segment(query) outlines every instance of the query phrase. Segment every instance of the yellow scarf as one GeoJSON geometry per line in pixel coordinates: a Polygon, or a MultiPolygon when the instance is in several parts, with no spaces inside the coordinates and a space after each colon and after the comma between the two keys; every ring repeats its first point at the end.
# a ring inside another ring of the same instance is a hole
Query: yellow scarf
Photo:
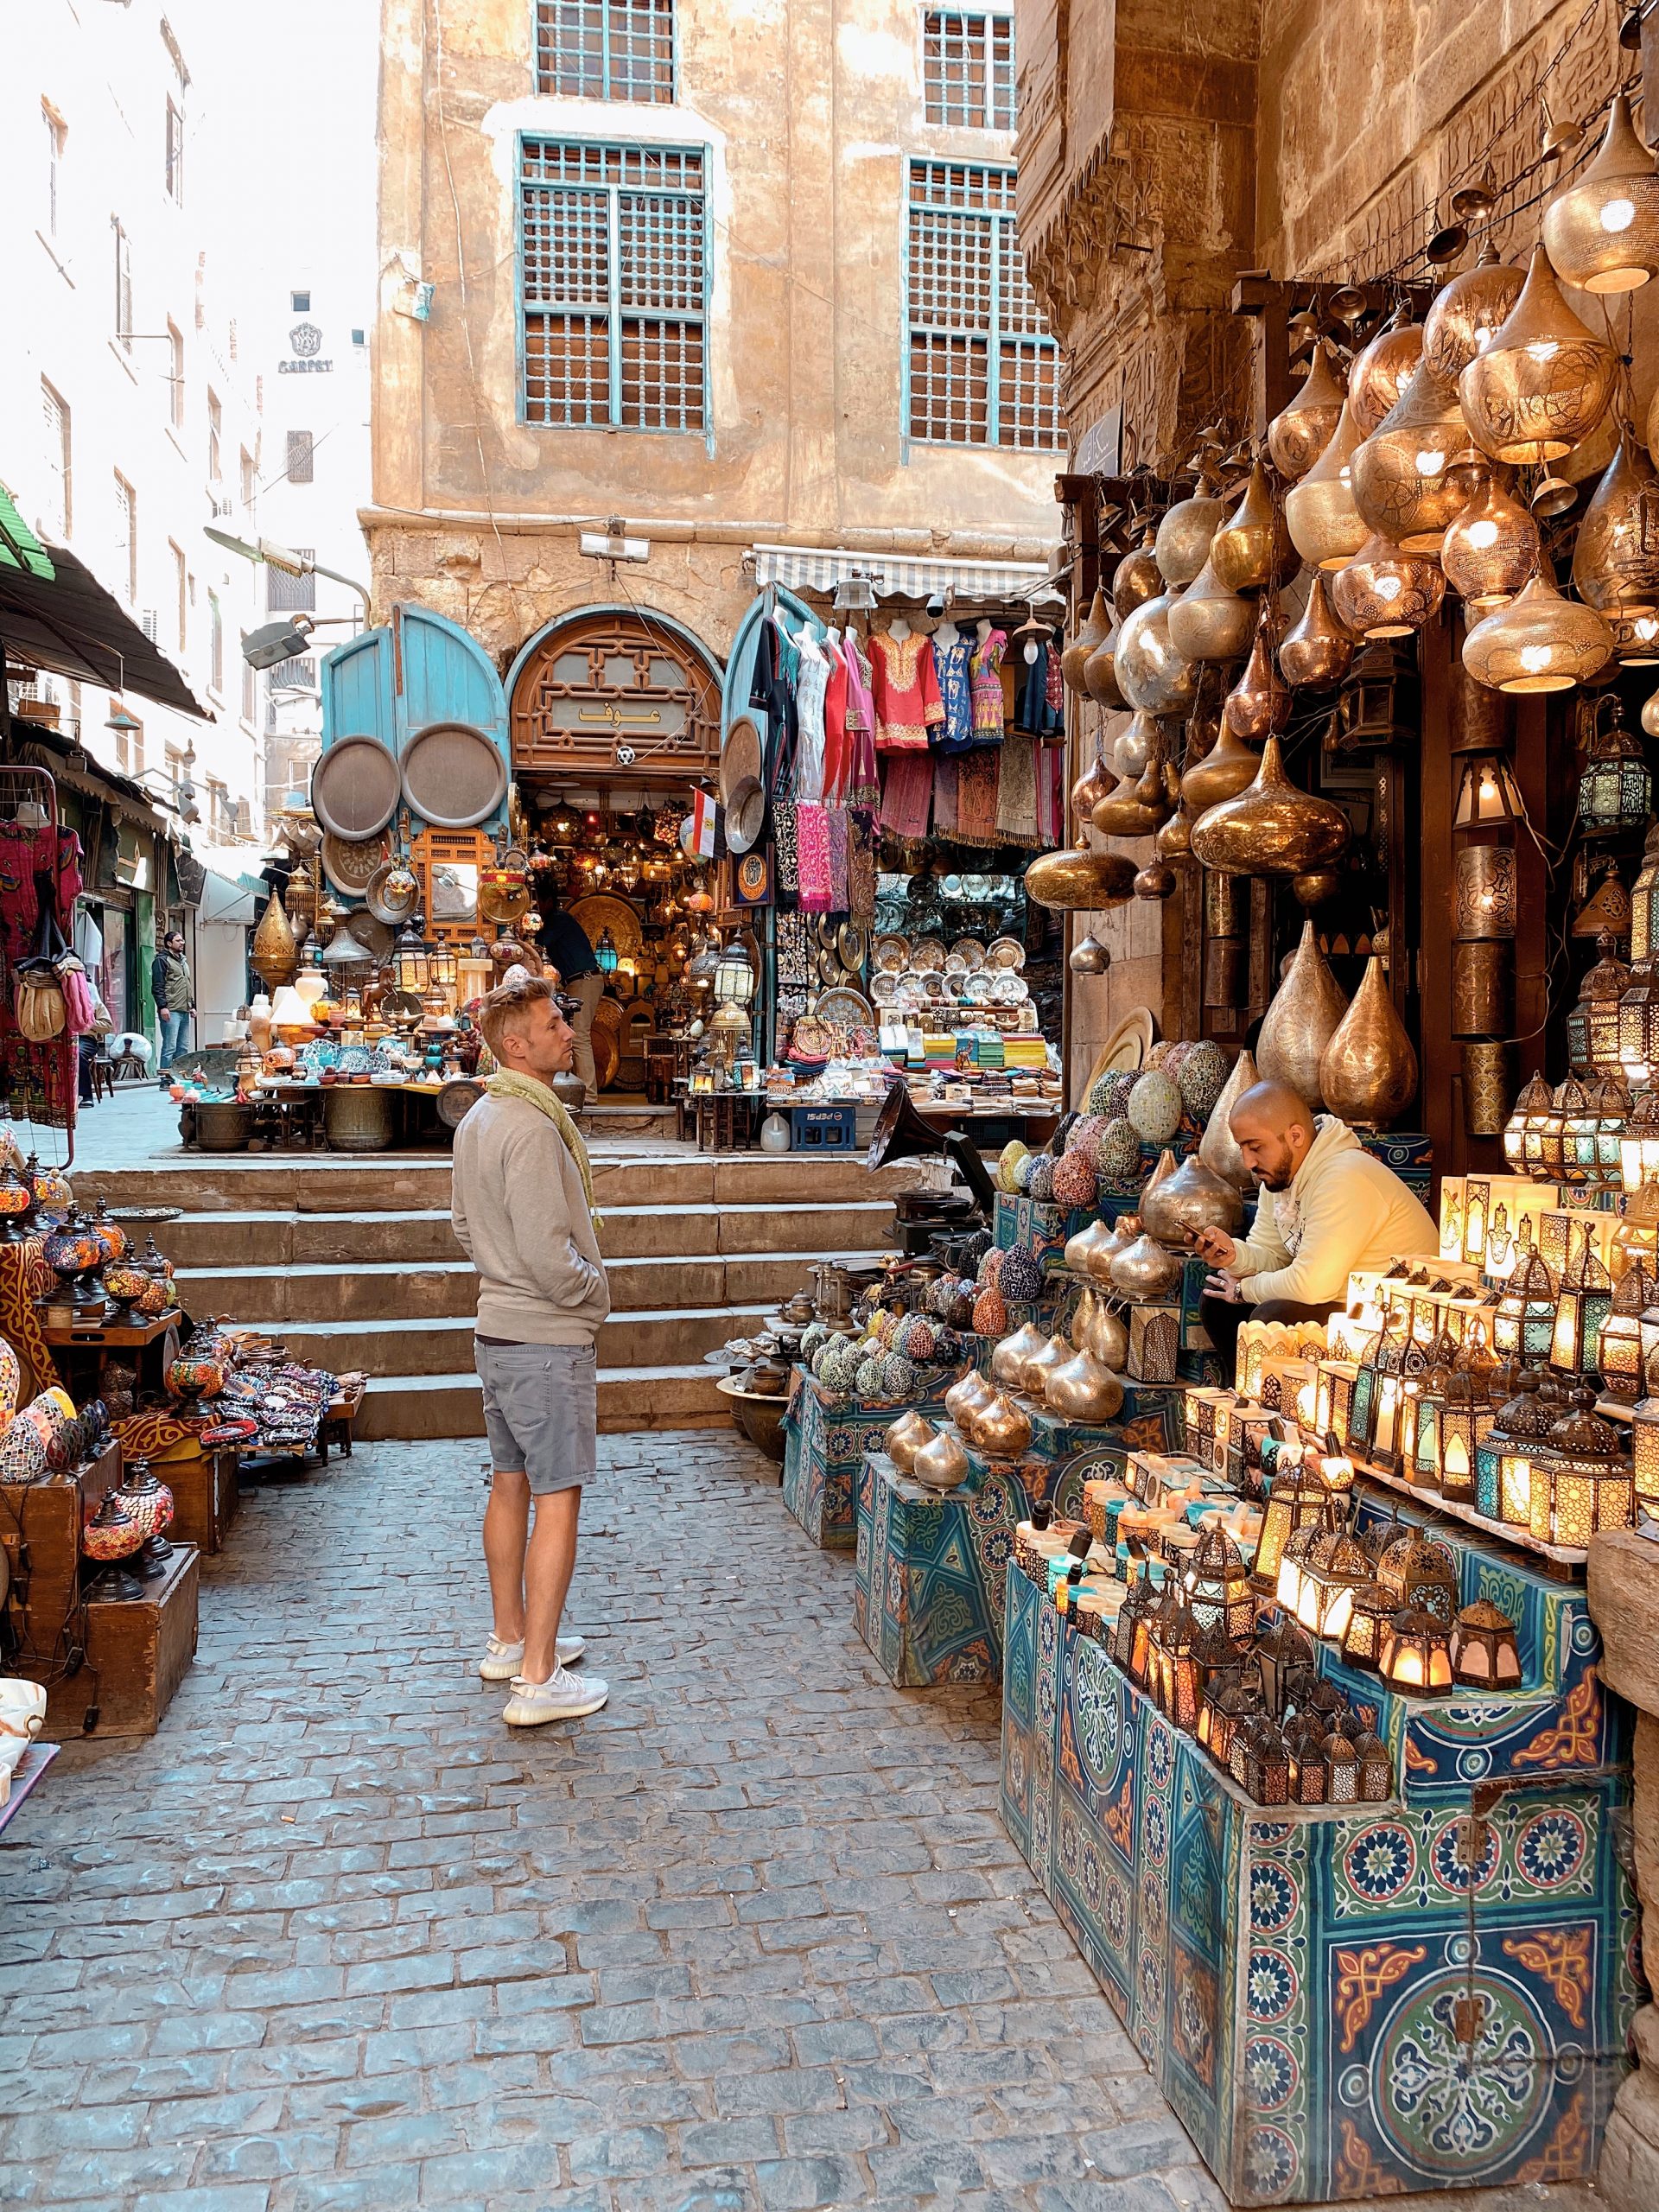
{"type": "Polygon", "coordinates": [[[485,1078],[483,1088],[493,1096],[518,1098],[531,1104],[552,1121],[578,1167],[592,1223],[596,1230],[601,1225],[601,1217],[594,1205],[590,1164],[585,1142],[568,1110],[551,1089],[536,1078],[519,1072],[501,1071],[485,1078]]]}

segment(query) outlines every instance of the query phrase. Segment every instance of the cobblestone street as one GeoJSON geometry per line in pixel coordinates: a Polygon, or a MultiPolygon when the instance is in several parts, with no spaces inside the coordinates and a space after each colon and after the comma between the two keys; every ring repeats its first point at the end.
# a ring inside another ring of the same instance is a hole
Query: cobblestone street
{"type": "Polygon", "coordinates": [[[847,2203],[1065,2212],[1169,2212],[1223,2202],[997,1819],[995,1699],[893,1690],[852,1630],[851,1560],[810,1548],[747,1446],[716,1433],[605,1439],[570,1613],[613,1691],[606,1711],[578,1726],[511,1735],[471,1667],[487,1621],[476,1536],[481,1446],[377,1444],[308,1479],[253,1491],[222,1558],[204,1563],[200,1654],[156,1739],[67,1748],[0,1848],[0,2203],[83,2206],[92,2212],[276,2212],[441,2206],[487,2212],[731,2212],[847,2203]]]}

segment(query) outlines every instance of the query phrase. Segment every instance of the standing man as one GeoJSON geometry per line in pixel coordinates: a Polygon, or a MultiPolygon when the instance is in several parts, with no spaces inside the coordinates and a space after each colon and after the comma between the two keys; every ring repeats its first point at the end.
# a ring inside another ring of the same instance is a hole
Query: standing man
{"type": "Polygon", "coordinates": [[[1351,1129],[1333,1114],[1315,1115],[1296,1092],[1281,1084],[1262,1081],[1242,1094],[1229,1116],[1231,1134],[1261,1192],[1253,1233],[1243,1243],[1212,1227],[1196,1233],[1193,1249],[1217,1270],[1206,1281],[1200,1316],[1222,1361],[1224,1378],[1233,1374],[1239,1325],[1245,1318],[1284,1321],[1325,1319],[1345,1300],[1348,1274],[1357,1268],[1390,1268],[1397,1259],[1438,1255],[1439,1235],[1426,1209],[1397,1176],[1363,1148],[1351,1129]]]}
{"type": "Polygon", "coordinates": [[[565,1000],[545,977],[528,977],[495,988],[483,1001],[479,1025],[499,1067],[454,1136],[452,1212],[455,1234],[480,1275],[475,1347],[493,1474],[483,1529],[493,1611],[493,1632],[478,1669],[484,1681],[511,1682],[504,1719],[525,1726],[589,1714],[606,1704],[607,1684],[569,1671],[585,1648],[582,1637],[558,1634],[575,1558],[581,1494],[596,1465],[596,1334],[611,1303],[597,1242],[587,1147],[550,1080],[571,1067],[575,1040],[565,1000]]]}
{"type": "Polygon", "coordinates": [[[562,989],[573,1002],[570,1020],[574,1038],[574,1071],[584,1083],[587,1106],[597,1102],[598,1087],[592,1040],[593,1020],[604,988],[604,979],[591,944],[580,923],[556,900],[546,912],[537,946],[545,963],[556,975],[562,989]]]}
{"type": "Polygon", "coordinates": [[[166,933],[151,965],[151,991],[157,1014],[159,1032],[158,1069],[163,1079],[183,1048],[187,1027],[194,1009],[194,984],[186,955],[183,932],[175,929],[166,933]]]}

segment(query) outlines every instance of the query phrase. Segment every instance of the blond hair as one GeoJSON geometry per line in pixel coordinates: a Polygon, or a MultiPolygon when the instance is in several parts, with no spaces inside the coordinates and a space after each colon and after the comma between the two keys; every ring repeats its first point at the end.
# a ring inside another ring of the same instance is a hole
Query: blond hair
{"type": "Polygon", "coordinates": [[[522,1033],[527,1025],[531,1007],[539,1001],[554,1001],[557,995],[554,984],[544,976],[526,977],[497,986],[484,997],[478,1015],[479,1027],[495,1061],[504,1066],[507,1065],[503,1050],[504,1039],[510,1033],[522,1033]]]}

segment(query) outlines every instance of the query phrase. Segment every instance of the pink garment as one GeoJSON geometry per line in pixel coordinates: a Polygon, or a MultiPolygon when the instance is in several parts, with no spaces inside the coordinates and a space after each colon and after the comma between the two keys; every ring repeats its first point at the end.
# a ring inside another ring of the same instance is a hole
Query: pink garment
{"type": "Polygon", "coordinates": [[[821,804],[803,802],[797,808],[797,834],[799,908],[804,912],[831,912],[833,892],[829,830],[826,810],[821,804]]]}
{"type": "Polygon", "coordinates": [[[822,647],[831,664],[824,697],[824,756],[823,791],[826,801],[836,804],[842,798],[850,758],[848,719],[849,668],[846,653],[840,645],[826,638],[822,647]]]}
{"type": "Polygon", "coordinates": [[[880,822],[883,829],[902,838],[918,840],[926,837],[936,762],[926,752],[905,752],[889,756],[885,764],[885,777],[880,822]]]}
{"type": "Polygon", "coordinates": [[[982,645],[976,645],[970,658],[970,670],[975,739],[980,744],[1000,741],[1004,733],[1005,703],[1000,671],[1007,641],[1006,633],[994,628],[982,645]]]}
{"type": "Polygon", "coordinates": [[[844,641],[848,663],[846,726],[849,731],[874,734],[875,722],[873,693],[873,666],[857,636],[849,630],[844,641]]]}

